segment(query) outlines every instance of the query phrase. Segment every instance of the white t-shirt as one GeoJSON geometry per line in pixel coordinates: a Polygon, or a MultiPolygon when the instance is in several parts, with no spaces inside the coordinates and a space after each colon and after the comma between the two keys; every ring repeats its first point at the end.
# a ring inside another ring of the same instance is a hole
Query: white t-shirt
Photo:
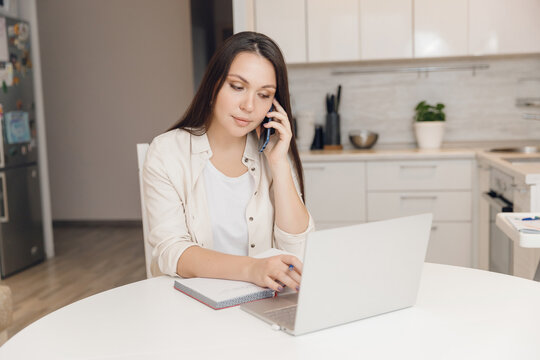
{"type": "Polygon", "coordinates": [[[246,209],[255,187],[253,176],[247,172],[238,177],[228,177],[215,168],[210,160],[205,167],[203,176],[205,183],[207,201],[213,236],[213,250],[228,254],[245,256],[248,255],[248,228],[246,216],[246,209]]]}

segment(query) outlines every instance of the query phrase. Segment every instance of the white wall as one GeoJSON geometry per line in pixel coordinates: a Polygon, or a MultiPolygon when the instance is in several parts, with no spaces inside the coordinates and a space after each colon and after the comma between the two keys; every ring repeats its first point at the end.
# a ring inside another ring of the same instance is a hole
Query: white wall
{"type": "Polygon", "coordinates": [[[343,85],[340,109],[342,124],[342,143],[349,146],[347,131],[354,129],[368,129],[379,133],[379,144],[415,144],[412,126],[414,108],[419,101],[426,100],[432,103],[441,102],[446,105],[447,120],[444,142],[540,139],[540,121],[525,120],[520,117],[525,112],[539,112],[538,108],[529,110],[515,106],[516,97],[540,97],[540,54],[528,56],[471,58],[467,59],[435,59],[427,61],[401,61],[346,64],[297,65],[289,66],[289,79],[294,111],[314,111],[318,122],[323,123],[326,110],[324,100],[326,92],[335,92],[339,83],[343,85]],[[342,75],[331,75],[334,70],[351,70],[416,67],[424,65],[439,66],[466,65],[464,64],[488,64],[490,69],[477,71],[474,77],[471,71],[457,71],[429,73],[428,77],[414,73],[385,73],[342,75]]]}
{"type": "Polygon", "coordinates": [[[136,157],[136,143],[147,142],[170,126],[181,116],[193,95],[192,63],[189,0],[115,0],[109,1],[63,0],[37,0],[41,50],[53,220],[123,220],[140,219],[140,209],[136,157]]]}

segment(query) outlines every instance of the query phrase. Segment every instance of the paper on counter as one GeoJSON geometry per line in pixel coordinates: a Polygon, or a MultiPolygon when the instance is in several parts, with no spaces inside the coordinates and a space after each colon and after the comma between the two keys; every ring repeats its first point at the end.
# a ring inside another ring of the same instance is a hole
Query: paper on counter
{"type": "Polygon", "coordinates": [[[533,234],[540,234],[540,220],[522,220],[522,217],[507,217],[510,222],[519,232],[533,234]]]}

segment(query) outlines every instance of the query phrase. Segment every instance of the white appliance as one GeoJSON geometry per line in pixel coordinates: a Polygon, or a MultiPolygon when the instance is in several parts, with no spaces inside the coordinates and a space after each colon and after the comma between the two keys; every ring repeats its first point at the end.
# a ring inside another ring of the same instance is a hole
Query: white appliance
{"type": "Polygon", "coordinates": [[[490,186],[489,190],[483,194],[483,198],[489,205],[489,270],[509,275],[513,275],[513,241],[501,231],[496,225],[496,217],[498,213],[505,212],[513,212],[513,178],[509,175],[502,172],[496,169],[492,168],[490,174],[490,186]]]}

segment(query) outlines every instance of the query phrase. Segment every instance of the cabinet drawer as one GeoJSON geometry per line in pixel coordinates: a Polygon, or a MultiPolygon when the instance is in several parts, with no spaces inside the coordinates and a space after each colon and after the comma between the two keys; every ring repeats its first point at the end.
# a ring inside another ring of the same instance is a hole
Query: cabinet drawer
{"type": "Polygon", "coordinates": [[[316,222],[365,222],[365,163],[361,162],[319,162],[315,163],[303,163],[305,181],[306,205],[316,222]]]}
{"type": "Polygon", "coordinates": [[[470,223],[433,223],[425,261],[430,262],[450,265],[472,267],[472,228],[470,223]]]}
{"type": "Polygon", "coordinates": [[[367,186],[368,190],[470,190],[472,187],[472,165],[470,160],[438,160],[434,161],[401,161],[397,162],[389,161],[367,162],[367,186]]]}
{"type": "Polygon", "coordinates": [[[368,221],[372,221],[388,219],[396,217],[426,213],[433,213],[434,217],[434,221],[471,221],[472,213],[471,192],[467,191],[453,191],[451,192],[378,192],[368,193],[368,221]]]}

